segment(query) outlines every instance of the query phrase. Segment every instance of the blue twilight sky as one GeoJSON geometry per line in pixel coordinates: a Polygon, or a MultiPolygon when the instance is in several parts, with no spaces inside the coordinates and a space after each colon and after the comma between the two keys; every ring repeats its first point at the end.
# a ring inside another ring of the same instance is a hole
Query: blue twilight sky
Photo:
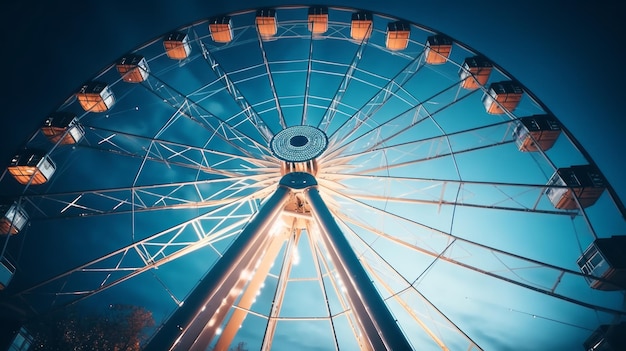
{"type": "MultiPolygon", "coordinates": [[[[620,68],[620,54],[625,42],[618,20],[624,15],[624,8],[611,4],[598,4],[593,8],[566,7],[534,1],[503,6],[497,2],[482,2],[481,6],[453,1],[444,3],[418,2],[408,7],[404,1],[360,2],[339,1],[331,5],[337,6],[362,7],[409,20],[447,34],[481,52],[505,69],[538,97],[581,142],[622,197],[626,197],[626,185],[622,181],[625,172],[621,152],[626,145],[621,136],[626,127],[619,102],[624,88],[620,83],[626,75],[620,68]]],[[[47,113],[55,108],[83,82],[125,52],[173,28],[220,13],[227,13],[242,9],[285,4],[279,1],[243,1],[236,3],[191,1],[183,5],[172,2],[158,1],[151,6],[117,1],[90,3],[63,0],[55,4],[12,4],[11,18],[19,21],[3,21],[3,25],[9,24],[7,46],[8,60],[1,104],[4,110],[1,117],[3,128],[9,134],[0,142],[3,164],[7,162],[12,153],[21,146],[47,113]]],[[[494,326],[499,322],[481,320],[481,313],[474,313],[490,301],[486,293],[480,303],[469,303],[465,312],[478,323],[494,326]]],[[[461,227],[482,214],[460,209],[456,216],[456,226],[461,227]]],[[[422,287],[444,302],[450,292],[436,291],[437,283],[422,287]]],[[[527,249],[533,252],[536,248],[525,248],[522,243],[503,240],[497,247],[516,246],[510,251],[527,249]]],[[[483,235],[499,234],[488,232],[492,225],[486,222],[483,235]]],[[[71,241],[78,253],[82,245],[80,241],[71,241]]],[[[447,266],[436,266],[436,270],[446,275],[447,266]]],[[[488,335],[483,338],[496,340],[502,335],[488,335]]],[[[146,214],[145,226],[155,222],[146,214]]],[[[104,242],[100,250],[107,252],[108,248],[104,242]]],[[[72,260],[81,262],[78,254],[72,260]]],[[[426,214],[419,220],[428,221],[426,214]]],[[[531,235],[546,234],[539,231],[531,235]]],[[[89,240],[100,239],[94,235],[89,240]]],[[[364,222],[368,215],[362,214],[364,222]]]]}

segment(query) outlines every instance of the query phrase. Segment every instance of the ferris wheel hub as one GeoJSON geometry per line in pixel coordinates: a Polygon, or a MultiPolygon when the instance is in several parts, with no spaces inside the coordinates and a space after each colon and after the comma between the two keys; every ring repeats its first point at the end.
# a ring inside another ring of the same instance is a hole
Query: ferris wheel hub
{"type": "Polygon", "coordinates": [[[328,139],[324,132],[312,126],[298,125],[284,129],[274,136],[270,142],[270,148],[273,155],[283,161],[297,163],[312,161],[323,153],[326,149],[328,145],[328,139]]]}

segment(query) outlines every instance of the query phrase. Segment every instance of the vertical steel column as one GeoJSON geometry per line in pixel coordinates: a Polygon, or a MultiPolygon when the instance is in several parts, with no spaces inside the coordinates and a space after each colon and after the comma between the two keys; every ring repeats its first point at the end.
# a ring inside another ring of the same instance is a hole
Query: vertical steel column
{"type": "Polygon", "coordinates": [[[311,208],[313,216],[320,228],[320,236],[325,245],[338,273],[345,284],[349,300],[355,315],[374,350],[396,350],[400,351],[411,350],[411,346],[368,275],[343,233],[335,221],[333,216],[321,197],[314,177],[309,174],[311,186],[304,190],[305,197],[311,208]]]}
{"type": "Polygon", "coordinates": [[[248,280],[241,276],[245,274],[245,270],[253,267],[257,260],[271,240],[264,234],[281,214],[291,191],[290,187],[283,185],[281,179],[281,184],[250,221],[238,237],[210,271],[199,283],[189,295],[183,305],[179,307],[160,329],[144,350],[149,351],[176,350],[189,350],[194,345],[206,348],[221,323],[221,320],[231,306],[222,306],[224,300],[228,300],[235,287],[248,280]],[[207,345],[197,345],[200,337],[207,345]]]}
{"type": "Polygon", "coordinates": [[[241,298],[229,319],[217,341],[213,350],[217,351],[228,350],[235,336],[248,314],[248,310],[250,309],[269,273],[272,265],[276,259],[288,236],[286,232],[274,234],[270,240],[269,246],[262,255],[262,257],[259,261],[258,267],[243,293],[242,292],[241,298]]]}

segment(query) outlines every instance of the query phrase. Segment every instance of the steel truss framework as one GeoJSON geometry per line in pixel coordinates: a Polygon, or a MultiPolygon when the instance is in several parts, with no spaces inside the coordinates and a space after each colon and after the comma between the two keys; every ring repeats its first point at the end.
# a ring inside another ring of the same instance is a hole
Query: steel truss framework
{"type": "MultiPolygon", "coordinates": [[[[18,271],[0,299],[27,318],[72,305],[87,307],[120,302],[146,306],[156,318],[155,340],[163,340],[177,317],[185,321],[184,333],[204,335],[196,349],[224,349],[243,341],[252,349],[305,349],[313,344],[324,349],[359,349],[403,348],[387,341],[378,321],[390,321],[413,349],[472,350],[527,347],[531,349],[576,348],[599,324],[617,321],[624,317],[623,293],[592,290],[575,262],[592,240],[626,232],[623,207],[609,186],[593,206],[575,209],[556,209],[545,195],[546,184],[557,168],[593,163],[565,128],[551,150],[521,153],[512,134],[521,117],[550,113],[528,90],[517,108],[497,116],[486,113],[481,100],[489,84],[474,90],[462,89],[459,74],[464,59],[478,53],[455,41],[446,64],[426,64],[425,40],[436,31],[413,24],[407,49],[393,52],[385,47],[386,25],[396,19],[374,14],[371,37],[354,41],[350,36],[350,9],[330,8],[327,32],[313,35],[308,28],[306,7],[277,8],[277,34],[263,39],[256,31],[254,10],[232,14],[233,40],[225,44],[213,42],[205,20],[178,29],[190,37],[191,55],[178,62],[165,56],[161,36],[134,51],[147,59],[149,71],[145,82],[125,83],[113,64],[92,79],[107,82],[117,98],[114,107],[102,113],[85,112],[73,97],[57,109],[76,113],[85,135],[76,145],[52,144],[38,131],[26,146],[46,150],[58,168],[47,184],[20,186],[5,172],[0,182],[3,192],[14,196],[31,217],[28,229],[4,239],[2,256],[14,262],[18,271]],[[329,147],[317,160],[309,185],[314,182],[316,195],[280,185],[286,169],[282,161],[272,155],[268,143],[280,130],[297,125],[314,126],[328,135],[329,147]],[[353,269],[362,269],[368,276],[353,282],[353,269]],[[345,238],[347,247],[331,242],[333,234],[345,238]],[[206,316],[191,323],[187,318],[207,311],[206,316]],[[370,312],[372,306],[383,306],[384,312],[370,312]],[[363,291],[372,288],[376,299],[363,291]],[[199,294],[198,286],[211,293],[199,294]],[[344,255],[354,255],[348,264],[344,255]]],[[[513,78],[495,65],[489,83],[513,78]]]]}

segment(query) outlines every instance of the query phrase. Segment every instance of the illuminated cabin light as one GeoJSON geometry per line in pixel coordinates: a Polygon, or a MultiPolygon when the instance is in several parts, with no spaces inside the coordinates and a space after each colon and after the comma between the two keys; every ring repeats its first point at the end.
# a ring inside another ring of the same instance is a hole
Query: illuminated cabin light
{"type": "Polygon", "coordinates": [[[387,29],[386,40],[386,46],[389,50],[396,51],[403,50],[407,48],[410,36],[410,24],[406,22],[399,21],[395,22],[388,23],[387,29]]]}
{"type": "Polygon", "coordinates": [[[262,38],[266,39],[276,35],[277,31],[277,24],[276,9],[261,9],[256,12],[256,18],[255,20],[258,32],[262,38]]]}
{"type": "Polygon", "coordinates": [[[83,85],[76,94],[76,96],[82,108],[88,112],[103,112],[109,110],[114,105],[115,101],[114,96],[107,83],[96,81],[91,81],[83,85]]]}
{"type": "Polygon", "coordinates": [[[74,144],[80,141],[84,135],[84,130],[77,122],[75,114],[68,112],[56,112],[49,115],[45,121],[41,129],[42,132],[51,142],[56,143],[58,142],[63,145],[74,144]]]}
{"type": "Polygon", "coordinates": [[[220,43],[227,43],[233,40],[233,36],[232,25],[232,21],[230,16],[220,16],[216,17],[209,18],[209,30],[213,41],[220,43]]]}
{"type": "Polygon", "coordinates": [[[28,216],[25,210],[16,202],[10,202],[6,203],[0,204],[0,215],[2,216],[0,219],[0,234],[9,234],[13,235],[16,234],[22,230],[28,221],[28,216]]]}
{"type": "Polygon", "coordinates": [[[555,118],[549,115],[533,115],[535,116],[524,117],[520,118],[513,132],[513,137],[519,150],[525,152],[530,152],[542,150],[545,151],[550,149],[555,143],[561,132],[561,125],[555,118]]]}
{"type": "Polygon", "coordinates": [[[119,59],[116,63],[116,67],[125,82],[133,83],[137,83],[145,81],[149,75],[149,70],[148,65],[146,59],[142,55],[132,54],[128,54],[119,59]]]}
{"type": "Polygon", "coordinates": [[[325,33],[328,29],[328,8],[323,6],[318,6],[314,7],[310,7],[308,11],[308,28],[314,35],[321,34],[325,33]]]}
{"type": "Polygon", "coordinates": [[[589,246],[576,262],[582,273],[593,276],[605,279],[604,281],[585,276],[591,288],[599,290],[611,291],[622,290],[626,287],[626,236],[613,236],[609,238],[598,238],[589,246]]]}
{"type": "Polygon", "coordinates": [[[366,12],[358,12],[352,14],[351,23],[351,37],[355,40],[361,41],[365,39],[370,37],[373,29],[373,14],[366,12]]]}
{"type": "Polygon", "coordinates": [[[583,208],[591,206],[596,202],[603,192],[606,186],[606,182],[598,170],[591,166],[587,165],[581,165],[565,168],[559,168],[548,181],[545,193],[556,209],[578,209],[576,198],[583,208]]]}
{"type": "Polygon", "coordinates": [[[35,185],[46,183],[54,173],[56,167],[50,158],[44,153],[37,151],[32,151],[26,150],[26,151],[19,153],[13,157],[8,167],[9,173],[20,183],[25,185],[29,183],[35,185]]]}
{"type": "Polygon", "coordinates": [[[172,59],[177,60],[184,60],[190,55],[191,51],[191,47],[189,42],[189,38],[187,34],[182,32],[171,32],[164,37],[163,43],[167,56],[172,59]]]}
{"type": "Polygon", "coordinates": [[[518,84],[511,81],[503,81],[501,82],[492,83],[482,99],[486,111],[490,114],[502,114],[508,111],[513,111],[519,104],[523,94],[523,88],[518,84]]]}
{"type": "Polygon", "coordinates": [[[15,266],[5,257],[0,257],[0,291],[5,289],[7,287],[15,273],[15,266]]]}
{"type": "Polygon", "coordinates": [[[485,58],[480,56],[465,58],[464,62],[459,71],[459,76],[462,81],[461,86],[465,89],[473,90],[481,87],[487,84],[489,78],[493,68],[493,64],[485,58]]]}
{"type": "Polygon", "coordinates": [[[452,41],[449,37],[442,35],[436,35],[432,36],[429,36],[426,41],[425,50],[426,63],[431,64],[442,64],[446,63],[452,49],[452,41]]]}

